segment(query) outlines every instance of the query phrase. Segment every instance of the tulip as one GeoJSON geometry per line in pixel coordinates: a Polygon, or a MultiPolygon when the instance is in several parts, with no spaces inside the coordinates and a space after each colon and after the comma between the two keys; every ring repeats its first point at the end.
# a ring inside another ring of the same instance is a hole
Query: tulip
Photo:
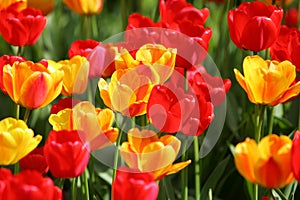
{"type": "Polygon", "coordinates": [[[12,174],[10,170],[6,168],[0,168],[0,199],[5,199],[5,195],[6,195],[8,189],[6,188],[8,188],[7,184],[8,186],[8,181],[12,176],[12,174]]]}
{"type": "Polygon", "coordinates": [[[287,10],[285,18],[285,25],[287,25],[289,27],[296,27],[297,29],[298,21],[298,9],[296,8],[289,8],[291,9],[287,10]]]}
{"type": "Polygon", "coordinates": [[[60,111],[65,109],[66,108],[74,108],[72,107],[76,105],[76,104],[80,102],[81,101],[77,99],[67,98],[63,98],[65,99],[60,99],[58,102],[58,103],[52,105],[50,112],[50,114],[56,114],[60,111]]]}
{"type": "Polygon", "coordinates": [[[135,199],[152,200],[156,200],[159,190],[158,184],[156,183],[154,179],[153,174],[144,172],[140,172],[124,167],[120,167],[117,171],[115,180],[113,182],[112,186],[112,190],[113,200],[130,200],[135,199]]]}
{"type": "Polygon", "coordinates": [[[26,59],[22,57],[18,56],[12,56],[4,55],[0,57],[0,87],[2,91],[2,92],[6,94],[7,93],[4,87],[3,78],[3,69],[4,65],[9,64],[9,65],[13,65],[14,62],[21,62],[26,61],[26,59]]]}
{"type": "Polygon", "coordinates": [[[38,135],[34,137],[34,133],[33,130],[28,128],[25,122],[21,120],[17,120],[9,117],[4,119],[0,121],[0,144],[1,148],[0,161],[0,165],[9,165],[17,163],[20,159],[24,157],[34,149],[35,149],[42,139],[42,136],[38,135]]]}
{"type": "Polygon", "coordinates": [[[12,5],[9,7],[0,11],[0,33],[4,39],[6,41],[10,44],[16,46],[34,45],[37,41],[46,25],[46,17],[42,15],[41,11],[33,8],[27,8],[20,11],[19,10],[22,4],[18,4],[18,6],[12,5]]]}
{"type": "Polygon", "coordinates": [[[155,132],[151,130],[140,130],[136,128],[133,128],[128,131],[128,142],[123,142],[120,149],[121,156],[125,161],[130,168],[138,170],[142,172],[150,172],[154,174],[155,180],[161,179],[166,175],[176,173],[191,163],[190,160],[184,162],[173,164],[179,152],[181,141],[174,136],[170,135],[166,135],[159,138],[155,132]]]}
{"type": "MultiPolygon", "coordinates": [[[[276,5],[282,7],[290,5],[293,1],[294,0],[275,0],[275,6],[276,5]]],[[[263,0],[263,2],[267,5],[272,5],[274,1],[274,0],[263,0]]]]}
{"type": "Polygon", "coordinates": [[[77,40],[72,43],[68,51],[68,54],[70,58],[71,58],[76,55],[80,55],[81,56],[86,57],[92,52],[94,48],[100,44],[102,44],[99,42],[94,40],[88,39],[86,40],[77,40]]]}
{"type": "Polygon", "coordinates": [[[278,136],[274,134],[266,136],[257,144],[253,139],[248,138],[243,142],[237,144],[234,151],[234,155],[235,165],[240,174],[245,178],[253,183],[256,183],[264,187],[271,188],[280,188],[285,186],[292,182],[294,178],[292,172],[291,161],[291,157],[292,141],[286,136],[278,136]]]}
{"type": "Polygon", "coordinates": [[[89,102],[85,101],[77,104],[72,108],[74,109],[67,108],[60,111],[56,114],[50,114],[49,121],[55,131],[66,130],[79,130],[81,131],[79,135],[83,141],[89,142],[91,151],[103,148],[113,143],[117,140],[118,134],[118,129],[112,127],[114,120],[114,116],[113,112],[109,109],[102,109],[96,108],[89,102]]]}
{"type": "Polygon", "coordinates": [[[25,9],[27,5],[26,6],[27,2],[26,1],[28,0],[1,0],[0,3],[0,10],[4,9],[8,7],[13,4],[16,6],[17,5],[23,5],[19,7],[21,7],[21,9],[25,9]]]}
{"type": "Polygon", "coordinates": [[[298,182],[299,183],[300,181],[300,164],[299,160],[300,148],[300,130],[299,130],[294,133],[294,136],[292,148],[292,162],[291,160],[292,170],[295,178],[298,182]]]}
{"type": "Polygon", "coordinates": [[[50,132],[44,147],[44,155],[50,171],[55,177],[60,178],[73,178],[81,175],[84,171],[87,166],[89,159],[89,155],[90,149],[89,144],[82,141],[79,135],[80,131],[72,130],[63,130],[59,131],[52,131],[50,132]]]}
{"type": "Polygon", "coordinates": [[[4,87],[8,94],[15,103],[23,106],[30,109],[40,108],[45,106],[52,102],[61,92],[62,88],[63,72],[55,70],[50,67],[46,67],[42,64],[38,63],[34,63],[30,61],[24,62],[14,62],[13,65],[5,65],[3,69],[3,79],[4,87]]]}
{"type": "Polygon", "coordinates": [[[289,28],[285,26],[282,26],[278,37],[274,44],[271,46],[270,53],[272,59],[282,62],[283,61],[288,60],[293,63],[296,67],[296,71],[300,71],[300,60],[298,54],[299,54],[300,46],[300,31],[295,28],[289,28]]]}
{"type": "Polygon", "coordinates": [[[98,14],[102,11],[103,5],[103,0],[63,0],[64,5],[65,4],[72,10],[78,14],[83,15],[94,15],[98,14]]]}
{"type": "Polygon", "coordinates": [[[54,2],[55,4],[54,0],[27,0],[27,6],[30,7],[41,10],[43,14],[44,15],[46,16],[47,15],[52,11],[54,7],[54,2]]]}
{"type": "Polygon", "coordinates": [[[272,5],[268,6],[261,2],[244,2],[237,8],[229,11],[228,16],[228,24],[231,38],[234,43],[238,48],[250,50],[256,52],[269,48],[275,41],[278,35],[283,14],[283,10],[272,5]]]}
{"type": "MultiPolygon", "coordinates": [[[[35,171],[26,170],[14,176],[10,175],[6,177],[5,186],[6,186],[5,191],[2,195],[3,195],[3,199],[16,200],[38,200],[42,199],[49,200],[62,200],[62,191],[57,187],[56,187],[51,179],[47,177],[44,178],[41,174],[35,171]]],[[[3,172],[3,168],[0,172],[0,177],[3,172]]],[[[0,198],[1,196],[1,189],[0,191],[0,198]]],[[[1,184],[1,177],[0,182],[1,184]]]]}
{"type": "Polygon", "coordinates": [[[35,170],[42,174],[46,174],[48,172],[49,168],[46,162],[44,155],[44,148],[42,147],[35,149],[26,156],[20,160],[20,169],[21,167],[22,171],[27,170],[35,170]]]}
{"type": "Polygon", "coordinates": [[[74,94],[80,94],[84,93],[87,87],[88,81],[89,62],[88,62],[86,58],[81,56],[75,56],[70,59],[71,60],[66,60],[60,61],[56,63],[52,61],[50,61],[51,65],[63,72],[64,72],[63,81],[63,87],[61,93],[66,96],[71,96],[74,94]]]}
{"type": "Polygon", "coordinates": [[[238,82],[248,95],[249,100],[253,103],[258,104],[265,104],[270,106],[274,106],[278,104],[283,103],[295,96],[299,95],[300,89],[300,82],[292,84],[296,77],[296,71],[294,65],[288,61],[279,62],[275,61],[264,60],[258,56],[249,56],[244,59],[243,64],[244,76],[236,69],[234,69],[235,75],[238,82]]]}

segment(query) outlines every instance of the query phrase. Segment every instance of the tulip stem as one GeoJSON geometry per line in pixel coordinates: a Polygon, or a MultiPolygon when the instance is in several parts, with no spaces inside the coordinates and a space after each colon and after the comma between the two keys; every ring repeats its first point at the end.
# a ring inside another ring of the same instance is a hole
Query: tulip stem
{"type": "Polygon", "coordinates": [[[276,193],[280,196],[281,200],[288,200],[288,199],[285,195],[279,188],[278,188],[273,189],[277,192],[276,193]]]}
{"type": "Polygon", "coordinates": [[[65,179],[63,178],[59,178],[58,183],[58,187],[62,190],[63,190],[64,184],[65,179]]]}
{"type": "Polygon", "coordinates": [[[126,4],[126,0],[121,0],[121,10],[122,24],[122,29],[125,30],[127,22],[127,15],[126,4]]]}
{"type": "Polygon", "coordinates": [[[201,165],[199,157],[199,145],[198,136],[194,136],[194,151],[195,173],[195,198],[196,200],[200,200],[200,190],[201,185],[200,180],[201,182],[200,165],[201,165]]]}
{"type": "Polygon", "coordinates": [[[90,23],[91,21],[90,16],[86,16],[85,19],[85,21],[86,25],[85,23],[86,27],[86,39],[90,39],[90,23]]]}
{"type": "Polygon", "coordinates": [[[25,123],[27,123],[27,122],[29,118],[30,112],[31,110],[28,108],[26,108],[24,116],[24,118],[23,118],[25,123]]]}
{"type": "Polygon", "coordinates": [[[72,179],[72,200],[76,200],[77,190],[77,177],[73,178],[72,179]]]}
{"type": "Polygon", "coordinates": [[[88,182],[87,173],[88,170],[86,168],[83,174],[84,184],[85,190],[85,194],[86,198],[84,199],[89,200],[90,199],[89,194],[89,186],[88,182]]]}
{"type": "Polygon", "coordinates": [[[258,143],[260,141],[262,129],[263,122],[265,109],[266,107],[263,105],[256,105],[255,110],[256,110],[255,127],[255,139],[258,143]]]}
{"type": "Polygon", "coordinates": [[[122,135],[123,133],[122,128],[121,126],[117,141],[116,146],[116,148],[114,156],[114,161],[113,174],[112,183],[116,177],[116,171],[118,167],[119,152],[119,148],[121,141],[122,135]]]}
{"type": "Polygon", "coordinates": [[[19,163],[18,161],[15,165],[14,163],[14,174],[18,174],[20,170],[19,163]]]}
{"type": "Polygon", "coordinates": [[[270,107],[268,111],[269,111],[268,114],[268,134],[272,134],[273,130],[274,116],[274,107],[270,107]]]}
{"type": "MultiPolygon", "coordinates": [[[[184,168],[181,173],[181,177],[182,195],[181,199],[184,200],[188,200],[188,173],[187,168],[184,168]]],[[[187,140],[184,140],[183,148],[182,161],[186,161],[187,157],[187,140]]]]}
{"type": "Polygon", "coordinates": [[[22,50],[22,46],[18,46],[17,55],[17,56],[21,56],[22,50]]]}
{"type": "Polygon", "coordinates": [[[254,184],[254,200],[258,200],[258,184],[254,184]]]}
{"type": "Polygon", "coordinates": [[[20,118],[20,105],[19,104],[15,104],[16,106],[16,116],[15,116],[17,120],[20,118]]]}

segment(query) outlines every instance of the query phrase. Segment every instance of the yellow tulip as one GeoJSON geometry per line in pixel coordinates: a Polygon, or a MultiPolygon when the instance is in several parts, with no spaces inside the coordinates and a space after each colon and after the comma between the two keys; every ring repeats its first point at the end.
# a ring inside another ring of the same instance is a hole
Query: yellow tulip
{"type": "Polygon", "coordinates": [[[22,6],[18,8],[25,9],[27,6],[27,1],[25,0],[0,0],[0,10],[4,9],[11,5],[12,4],[18,2],[22,3],[22,6]]]}
{"type": "Polygon", "coordinates": [[[125,69],[140,68],[143,66],[147,66],[141,69],[145,70],[149,68],[147,74],[153,83],[164,83],[171,75],[174,69],[177,50],[170,48],[166,48],[162,45],[156,44],[145,44],[136,52],[135,59],[130,54],[126,49],[122,49],[120,53],[116,55],[115,64],[116,70],[121,69],[125,69]]]}
{"type": "Polygon", "coordinates": [[[17,163],[20,159],[24,157],[34,149],[36,148],[42,139],[42,136],[38,135],[34,137],[34,133],[33,130],[28,128],[25,122],[21,120],[17,120],[9,117],[4,119],[0,121],[0,144],[1,148],[0,152],[0,165],[8,165],[17,163]]]}
{"type": "Polygon", "coordinates": [[[296,77],[296,68],[293,64],[288,61],[279,62],[275,61],[264,60],[258,56],[249,56],[244,59],[243,66],[244,76],[236,69],[234,69],[235,75],[238,82],[245,91],[247,92],[249,100],[253,103],[258,104],[264,104],[274,106],[280,103],[284,103],[291,98],[299,95],[300,91],[300,82],[292,84],[296,77]]]}
{"type": "Polygon", "coordinates": [[[95,108],[89,101],[84,101],[79,103],[72,109],[67,108],[60,111],[56,114],[51,114],[49,118],[49,123],[53,126],[53,130],[57,131],[64,130],[81,130],[83,134],[80,135],[82,139],[90,143],[90,147],[92,151],[105,147],[113,143],[117,140],[118,134],[118,129],[112,127],[114,120],[114,113],[109,109],[103,109],[95,108]]]}
{"type": "Polygon", "coordinates": [[[262,138],[258,145],[253,139],[248,138],[243,142],[239,143],[235,148],[234,157],[236,167],[240,174],[245,178],[253,183],[256,183],[265,187],[270,188],[280,188],[285,186],[292,182],[294,178],[293,175],[291,165],[291,154],[292,142],[290,138],[286,136],[279,136],[272,134],[262,138]]]}
{"type": "Polygon", "coordinates": [[[64,5],[65,4],[72,10],[78,14],[83,15],[94,15],[98,14],[102,11],[103,5],[103,0],[63,0],[64,5]]]}
{"type": "Polygon", "coordinates": [[[123,142],[121,146],[120,152],[122,157],[130,168],[137,169],[143,172],[152,172],[156,180],[160,179],[166,175],[176,173],[191,163],[190,160],[184,162],[173,164],[179,152],[181,143],[179,139],[174,136],[170,135],[166,135],[159,138],[155,132],[151,130],[141,130],[134,128],[128,131],[128,142],[123,142]]]}
{"type": "Polygon", "coordinates": [[[63,72],[54,69],[50,67],[46,67],[39,63],[34,63],[30,61],[24,62],[15,62],[12,66],[8,64],[3,67],[3,79],[4,87],[8,94],[15,103],[21,105],[30,109],[40,108],[45,106],[52,102],[61,92],[62,88],[63,72]]]}
{"type": "Polygon", "coordinates": [[[64,72],[63,83],[62,94],[66,96],[70,96],[73,94],[80,94],[84,93],[87,87],[88,81],[89,63],[85,57],[79,56],[78,55],[73,57],[69,60],[66,60],[60,61],[56,63],[52,61],[49,61],[50,65],[54,68],[58,69],[64,72]]]}

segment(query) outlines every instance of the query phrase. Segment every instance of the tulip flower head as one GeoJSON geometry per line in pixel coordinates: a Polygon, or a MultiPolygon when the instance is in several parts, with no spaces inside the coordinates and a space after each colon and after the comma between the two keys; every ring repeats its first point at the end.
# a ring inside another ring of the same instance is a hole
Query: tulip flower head
{"type": "Polygon", "coordinates": [[[16,46],[23,46],[28,45],[30,46],[35,44],[39,38],[46,25],[46,17],[42,15],[41,11],[33,8],[28,8],[21,10],[22,2],[16,6],[13,4],[7,8],[0,11],[0,33],[4,39],[6,41],[10,44],[16,46]]]}
{"type": "Polygon", "coordinates": [[[179,152],[181,141],[174,136],[170,135],[166,135],[159,138],[155,132],[150,130],[140,130],[136,128],[128,130],[128,142],[123,142],[120,149],[121,153],[121,157],[123,158],[130,168],[138,170],[144,172],[152,172],[156,180],[160,179],[166,175],[176,173],[190,164],[190,160],[184,162],[173,164],[179,152]]]}
{"type": "Polygon", "coordinates": [[[296,68],[291,62],[287,61],[282,62],[265,60],[258,56],[249,56],[244,59],[243,66],[244,76],[236,69],[234,69],[235,75],[238,82],[248,95],[249,100],[253,103],[258,104],[265,104],[270,106],[274,106],[278,104],[283,103],[295,96],[299,95],[300,91],[300,82],[292,84],[296,77],[296,68]]]}
{"type": "Polygon", "coordinates": [[[282,18],[283,18],[283,10],[272,5],[268,6],[261,2],[242,2],[238,8],[229,11],[228,16],[228,24],[231,38],[233,42],[238,48],[250,50],[256,52],[269,48],[275,41],[278,35],[282,18]]]}
{"type": "Polygon", "coordinates": [[[72,10],[78,14],[83,15],[96,15],[100,13],[102,11],[103,7],[103,0],[63,0],[64,5],[65,4],[72,10]]]}
{"type": "Polygon", "coordinates": [[[279,136],[272,134],[263,138],[258,144],[252,139],[248,138],[243,142],[236,145],[234,153],[235,166],[241,175],[248,180],[268,188],[280,188],[285,186],[292,182],[294,178],[291,165],[288,163],[291,163],[291,155],[292,143],[291,139],[286,136],[279,136]]]}
{"type": "Polygon", "coordinates": [[[44,15],[46,16],[47,15],[53,10],[55,1],[53,0],[27,0],[27,6],[30,7],[41,10],[43,14],[44,15]]]}
{"type": "Polygon", "coordinates": [[[40,108],[45,106],[52,102],[61,92],[62,88],[63,72],[47,67],[40,63],[34,63],[30,61],[24,62],[14,62],[12,66],[8,64],[3,67],[3,81],[4,87],[6,91],[11,98],[15,103],[23,106],[30,109],[40,108]]]}
{"type": "Polygon", "coordinates": [[[25,122],[21,120],[17,120],[9,117],[4,119],[0,121],[0,144],[1,148],[0,159],[0,165],[9,165],[17,163],[20,159],[24,157],[34,149],[35,149],[42,139],[42,136],[39,135],[35,136],[33,130],[28,128],[25,122]]]}
{"type": "Polygon", "coordinates": [[[299,130],[294,133],[294,136],[292,148],[292,170],[295,177],[299,184],[300,180],[300,163],[299,159],[300,151],[300,130],[299,130]]]}

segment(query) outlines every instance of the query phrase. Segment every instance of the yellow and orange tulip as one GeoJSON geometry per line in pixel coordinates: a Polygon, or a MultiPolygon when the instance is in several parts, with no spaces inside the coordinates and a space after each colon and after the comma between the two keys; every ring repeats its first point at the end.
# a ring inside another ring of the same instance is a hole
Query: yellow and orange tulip
{"type": "Polygon", "coordinates": [[[27,6],[27,1],[25,0],[0,0],[0,10],[4,9],[8,7],[12,4],[17,2],[21,2],[19,3],[23,5],[18,8],[23,9],[25,9],[27,6]]]}
{"type": "Polygon", "coordinates": [[[0,165],[9,165],[14,164],[24,157],[34,149],[36,148],[42,139],[42,136],[38,135],[34,137],[34,133],[33,130],[28,128],[25,122],[21,120],[17,120],[13,118],[9,117],[4,119],[0,121],[0,144],[1,148],[0,161],[0,165]]]}
{"type": "Polygon", "coordinates": [[[236,69],[234,69],[235,75],[238,82],[241,86],[246,92],[250,101],[256,104],[265,104],[270,106],[274,106],[278,104],[283,103],[295,96],[299,95],[300,91],[300,82],[293,84],[296,77],[296,68],[291,62],[287,61],[280,62],[273,60],[274,61],[265,60],[258,56],[247,56],[243,62],[243,66],[244,76],[236,69]]]}
{"type": "Polygon", "coordinates": [[[141,130],[134,128],[128,131],[128,142],[123,142],[120,150],[121,156],[125,161],[130,168],[137,169],[143,172],[152,172],[156,180],[160,179],[166,175],[176,173],[191,163],[190,160],[183,162],[173,164],[179,152],[181,144],[180,140],[174,136],[170,135],[166,135],[159,138],[155,132],[151,130],[141,130]]]}
{"type": "Polygon", "coordinates": [[[72,10],[78,14],[83,15],[94,15],[98,14],[102,11],[103,7],[103,0],[63,0],[64,5],[65,4],[72,10]]]}
{"type": "Polygon", "coordinates": [[[90,147],[92,151],[105,147],[113,143],[117,140],[118,134],[118,129],[112,127],[114,120],[114,113],[109,109],[103,109],[95,108],[90,102],[84,101],[77,104],[73,109],[67,108],[60,111],[56,114],[50,114],[49,121],[55,131],[66,130],[81,130],[84,135],[80,135],[82,139],[87,141],[90,143],[90,147]]]}
{"type": "Polygon", "coordinates": [[[34,63],[30,61],[24,62],[15,62],[12,66],[8,64],[3,67],[3,79],[4,87],[8,94],[15,103],[23,106],[30,109],[40,108],[45,106],[52,102],[61,92],[62,88],[63,72],[54,69],[50,67],[46,67],[39,63],[34,63]]]}
{"type": "Polygon", "coordinates": [[[74,94],[80,94],[84,93],[87,87],[88,81],[89,63],[86,58],[78,55],[73,57],[69,60],[63,60],[56,63],[53,61],[49,61],[50,65],[52,65],[54,69],[55,68],[64,72],[62,94],[66,96],[71,96],[74,94]]]}
{"type": "Polygon", "coordinates": [[[54,0],[27,0],[27,5],[28,7],[32,7],[36,9],[38,9],[42,11],[43,15],[47,15],[48,14],[52,11],[54,7],[54,2],[55,4],[54,0]]]}
{"type": "Polygon", "coordinates": [[[239,172],[243,177],[252,182],[263,186],[269,188],[280,188],[286,186],[294,180],[291,164],[291,154],[292,142],[290,138],[286,136],[278,136],[274,134],[266,136],[257,144],[253,139],[248,138],[243,142],[236,145],[234,153],[234,158],[236,167],[239,172]]]}

